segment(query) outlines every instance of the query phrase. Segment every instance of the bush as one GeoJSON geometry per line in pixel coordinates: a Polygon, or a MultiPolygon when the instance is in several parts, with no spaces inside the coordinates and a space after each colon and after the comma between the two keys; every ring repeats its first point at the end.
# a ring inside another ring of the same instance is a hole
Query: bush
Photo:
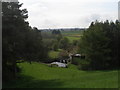
{"type": "Polygon", "coordinates": [[[66,50],[62,50],[59,54],[59,58],[70,58],[67,56],[69,56],[68,52],[66,50]]]}
{"type": "Polygon", "coordinates": [[[72,61],[72,64],[77,65],[79,65],[81,61],[81,59],[76,57],[74,57],[72,61]]]}
{"type": "Polygon", "coordinates": [[[91,70],[91,68],[89,66],[89,62],[86,60],[82,60],[78,66],[78,69],[81,70],[91,70]]]}
{"type": "Polygon", "coordinates": [[[72,61],[72,64],[77,65],[79,70],[91,70],[91,68],[89,66],[90,64],[87,60],[76,57],[74,57],[72,61]]]}

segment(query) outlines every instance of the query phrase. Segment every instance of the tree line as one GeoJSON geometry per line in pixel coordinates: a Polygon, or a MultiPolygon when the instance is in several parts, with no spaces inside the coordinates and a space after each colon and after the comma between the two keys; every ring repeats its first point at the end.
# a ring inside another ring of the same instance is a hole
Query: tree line
{"type": "Polygon", "coordinates": [[[103,70],[108,69],[112,69],[119,68],[119,61],[120,53],[118,52],[120,49],[120,23],[117,19],[115,22],[109,22],[107,19],[105,22],[101,22],[95,21],[97,22],[92,22],[88,29],[84,32],[83,36],[80,41],[79,46],[79,52],[85,55],[86,56],[86,60],[83,61],[83,63],[81,63],[80,68],[83,69],[101,70],[101,69],[103,70]]]}
{"type": "Polygon", "coordinates": [[[3,82],[16,77],[16,73],[21,70],[17,67],[17,63],[19,63],[23,61],[26,61],[31,63],[33,61],[40,61],[47,57],[48,56],[47,54],[48,50],[47,49],[43,44],[41,33],[36,27],[32,28],[26,20],[28,17],[28,11],[25,9],[20,9],[22,6],[23,5],[17,2],[3,2],[2,5],[2,67],[3,71],[2,74],[3,78],[3,82]]]}

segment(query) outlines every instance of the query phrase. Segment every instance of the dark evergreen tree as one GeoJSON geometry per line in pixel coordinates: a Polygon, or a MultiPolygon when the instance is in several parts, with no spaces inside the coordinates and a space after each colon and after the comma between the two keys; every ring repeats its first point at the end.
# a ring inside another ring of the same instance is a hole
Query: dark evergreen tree
{"type": "Polygon", "coordinates": [[[13,2],[7,3],[9,2],[3,2],[2,5],[2,26],[3,24],[2,29],[2,36],[3,40],[2,41],[2,45],[3,47],[2,48],[3,62],[2,66],[3,64],[3,75],[4,79],[8,77],[8,72],[11,72],[10,77],[11,79],[11,76],[15,77],[16,75],[17,70],[16,65],[17,60],[20,60],[22,56],[22,49],[24,45],[24,39],[25,35],[24,35],[28,30],[29,25],[28,22],[25,21],[25,18],[26,20],[28,16],[27,11],[26,9],[21,10],[19,9],[22,5],[17,2],[13,2]]]}
{"type": "Polygon", "coordinates": [[[16,77],[16,74],[18,70],[17,65],[16,63],[20,62],[22,60],[31,62],[32,61],[38,61],[42,60],[42,59],[47,57],[47,51],[48,51],[44,46],[42,42],[41,32],[36,28],[35,27],[33,28],[30,27],[28,22],[26,20],[28,17],[28,13],[26,9],[22,9],[21,11],[20,7],[23,5],[16,2],[3,2],[2,5],[2,25],[3,23],[2,32],[2,51],[3,59],[2,57],[3,63],[2,61],[3,71],[3,81],[8,81],[8,79],[11,79],[16,77]],[[8,75],[9,73],[9,77],[8,75]]]}
{"type": "Polygon", "coordinates": [[[120,65],[118,65],[119,61],[118,59],[119,41],[120,28],[120,24],[117,20],[116,23],[116,24],[112,22],[110,24],[108,20],[103,23],[101,22],[96,22],[94,23],[92,22],[90,27],[89,27],[87,31],[86,30],[82,38],[81,39],[79,47],[80,49],[79,51],[84,54],[86,55],[86,59],[88,63],[89,61],[89,67],[93,69],[109,69],[116,68],[120,65]]]}

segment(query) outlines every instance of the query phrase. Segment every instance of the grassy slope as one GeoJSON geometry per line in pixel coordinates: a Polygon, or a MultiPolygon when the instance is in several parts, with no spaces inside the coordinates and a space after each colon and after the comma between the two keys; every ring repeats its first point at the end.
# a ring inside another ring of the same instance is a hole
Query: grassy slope
{"type": "Polygon", "coordinates": [[[12,82],[10,86],[9,84],[8,87],[15,87],[20,88],[25,87],[32,88],[117,88],[118,86],[118,74],[117,70],[115,71],[89,71],[91,72],[82,71],[78,70],[75,65],[70,65],[69,68],[65,68],[51,67],[46,66],[48,65],[37,63],[31,63],[33,64],[26,63],[22,63],[18,65],[23,69],[23,70],[21,74],[22,76],[23,77],[17,80],[12,82]]]}
{"type": "Polygon", "coordinates": [[[49,57],[52,58],[57,58],[59,53],[58,51],[50,51],[49,53],[49,57]]]}
{"type": "Polygon", "coordinates": [[[58,51],[51,51],[48,53],[49,57],[55,59],[53,58],[58,58],[59,53],[63,50],[59,49],[58,51]]]}

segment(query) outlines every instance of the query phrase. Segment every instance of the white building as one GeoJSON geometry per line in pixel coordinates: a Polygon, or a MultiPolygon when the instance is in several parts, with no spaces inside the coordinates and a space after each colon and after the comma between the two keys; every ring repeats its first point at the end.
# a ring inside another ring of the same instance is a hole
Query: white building
{"type": "Polygon", "coordinates": [[[120,22],[120,0],[118,3],[118,19],[120,22]]]}

